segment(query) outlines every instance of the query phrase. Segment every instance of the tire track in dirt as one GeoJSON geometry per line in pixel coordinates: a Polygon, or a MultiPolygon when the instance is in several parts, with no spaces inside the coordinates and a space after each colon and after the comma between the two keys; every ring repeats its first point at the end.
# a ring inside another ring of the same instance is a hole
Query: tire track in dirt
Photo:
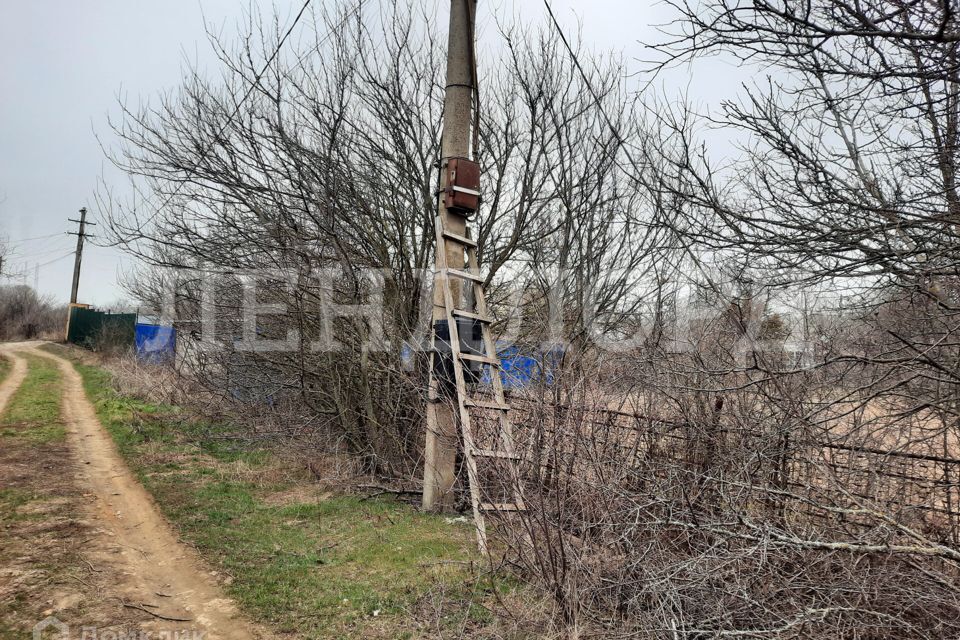
{"type": "Polygon", "coordinates": [[[117,587],[127,604],[151,603],[141,609],[144,613],[178,620],[148,620],[142,624],[142,630],[153,631],[188,628],[202,633],[205,639],[250,640],[269,637],[267,633],[243,617],[232,600],[226,597],[196,552],[180,542],[169,524],[160,513],[149,494],[136,479],[120,457],[110,436],[99,422],[94,409],[84,391],[81,377],[70,362],[30,345],[26,348],[29,352],[57,362],[62,375],[62,410],[68,433],[68,440],[84,471],[76,481],[96,499],[90,504],[92,522],[102,530],[103,544],[119,551],[107,559],[123,576],[123,584],[117,587]]]}
{"type": "Polygon", "coordinates": [[[12,364],[11,370],[0,385],[0,415],[4,411],[9,401],[19,388],[26,376],[27,372],[27,361],[16,355],[14,351],[0,344],[0,352],[11,360],[12,364]]]}

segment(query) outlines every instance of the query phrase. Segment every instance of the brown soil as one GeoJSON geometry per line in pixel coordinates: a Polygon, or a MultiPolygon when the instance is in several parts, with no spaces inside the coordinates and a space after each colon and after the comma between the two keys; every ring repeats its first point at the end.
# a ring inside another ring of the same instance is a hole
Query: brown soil
{"type": "MultiPolygon", "coordinates": [[[[11,585],[0,589],[0,613],[5,602],[24,602],[10,628],[29,629],[35,621],[52,614],[71,626],[71,636],[82,625],[151,632],[189,630],[204,634],[203,638],[241,640],[267,637],[267,633],[240,615],[234,602],[224,596],[214,576],[192,548],[183,545],[124,463],[85,395],[80,376],[68,361],[37,349],[34,344],[0,345],[6,353],[25,351],[58,362],[62,376],[62,418],[67,430],[67,443],[0,449],[0,485],[42,494],[45,500],[27,506],[47,511],[37,519],[19,520],[0,528],[4,549],[0,557],[0,584],[11,585]]],[[[14,356],[15,367],[0,389],[0,411],[25,374],[25,362],[14,356]]]]}

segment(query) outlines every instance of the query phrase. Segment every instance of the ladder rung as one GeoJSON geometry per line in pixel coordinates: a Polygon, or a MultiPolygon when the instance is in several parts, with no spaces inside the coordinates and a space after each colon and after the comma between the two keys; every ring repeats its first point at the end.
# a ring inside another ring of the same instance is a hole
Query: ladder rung
{"type": "Polygon", "coordinates": [[[443,237],[469,247],[477,247],[477,242],[467,237],[444,230],[442,232],[443,237]]]}
{"type": "Polygon", "coordinates": [[[503,459],[520,460],[521,456],[515,453],[510,453],[503,451],[476,449],[472,451],[473,456],[503,459]]]}
{"type": "Polygon", "coordinates": [[[464,353],[460,353],[460,358],[464,360],[479,362],[499,367],[500,363],[499,359],[487,357],[489,356],[464,353]]]}
{"type": "Polygon", "coordinates": [[[482,283],[486,280],[483,276],[458,269],[448,268],[446,272],[448,276],[452,276],[480,283],[482,283]]]}
{"type": "Polygon", "coordinates": [[[454,309],[452,312],[453,315],[460,317],[476,320],[488,324],[493,322],[493,318],[486,316],[473,312],[458,309],[454,309]]]}
{"type": "Polygon", "coordinates": [[[480,503],[479,508],[484,511],[521,511],[525,510],[525,506],[512,503],[480,503]]]}
{"type": "Polygon", "coordinates": [[[465,405],[479,408],[494,409],[506,411],[510,409],[509,405],[499,403],[490,401],[476,400],[467,398],[463,400],[465,405]]]}

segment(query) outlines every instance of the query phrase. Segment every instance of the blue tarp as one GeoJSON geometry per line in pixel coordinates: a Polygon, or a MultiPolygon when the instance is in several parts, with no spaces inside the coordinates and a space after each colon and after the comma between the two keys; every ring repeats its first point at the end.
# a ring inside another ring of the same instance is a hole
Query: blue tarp
{"type": "MultiPolygon", "coordinates": [[[[535,351],[533,355],[517,346],[504,346],[498,345],[498,355],[501,361],[501,380],[505,389],[520,389],[535,384],[553,385],[554,371],[558,365],[563,352],[559,348],[548,351],[535,351]]],[[[490,384],[489,368],[485,368],[483,379],[483,384],[490,384]]]]}
{"type": "MultiPolygon", "coordinates": [[[[563,355],[563,350],[560,346],[549,350],[535,349],[526,349],[513,345],[498,344],[497,349],[501,364],[501,379],[505,389],[521,389],[534,384],[553,385],[554,373],[563,355]]],[[[415,351],[410,345],[404,344],[401,353],[401,358],[404,369],[410,371],[414,370],[415,351]]],[[[484,367],[481,384],[491,385],[490,371],[489,367],[484,367]]]]}
{"type": "Polygon", "coordinates": [[[138,323],[135,327],[135,341],[137,358],[142,361],[157,364],[172,363],[175,357],[176,332],[174,328],[155,325],[138,323]]]}

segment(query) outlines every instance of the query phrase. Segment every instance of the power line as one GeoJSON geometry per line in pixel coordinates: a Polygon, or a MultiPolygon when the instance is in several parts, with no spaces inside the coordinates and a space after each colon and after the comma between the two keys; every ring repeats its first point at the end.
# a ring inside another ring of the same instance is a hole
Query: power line
{"type": "Polygon", "coordinates": [[[14,241],[9,241],[8,246],[9,250],[7,256],[8,261],[15,260],[24,261],[30,261],[43,259],[48,257],[53,254],[62,252],[65,248],[62,241],[66,237],[61,233],[56,233],[45,236],[38,236],[34,238],[14,241]],[[45,246],[36,246],[32,249],[24,251],[22,244],[32,240],[54,240],[51,242],[47,242],[45,246]]]}
{"type": "MultiPolygon", "coordinates": [[[[5,274],[3,274],[3,277],[9,280],[21,279],[25,277],[27,271],[30,266],[27,262],[23,262],[21,267],[18,271],[5,274]]],[[[33,265],[34,269],[37,269],[52,265],[74,255],[74,251],[72,250],[52,260],[46,262],[33,265]]]]}
{"type": "Polygon", "coordinates": [[[40,268],[48,266],[63,260],[68,257],[73,256],[75,252],[71,250],[65,254],[55,259],[51,260],[47,262],[36,265],[36,267],[40,267],[40,268]]]}
{"type": "Polygon", "coordinates": [[[604,109],[599,96],[594,89],[577,56],[570,44],[554,13],[549,0],[544,0],[544,4],[551,20],[574,65],[578,71],[590,94],[598,110],[616,139],[633,168],[639,174],[639,169],[631,154],[626,142],[604,109]]]}
{"type": "MultiPolygon", "coordinates": [[[[469,43],[469,55],[471,70],[471,76],[473,87],[473,106],[474,112],[473,116],[472,141],[473,161],[479,162],[479,141],[480,119],[480,94],[476,48],[476,38],[472,37],[469,43]]],[[[476,26],[475,22],[476,18],[474,12],[476,5],[471,5],[469,0],[465,0],[467,3],[467,19],[470,32],[475,33],[476,26]]]]}
{"type": "Polygon", "coordinates": [[[8,241],[12,244],[16,244],[35,241],[50,239],[56,237],[60,235],[60,233],[55,233],[46,235],[20,239],[11,239],[8,241]]]}
{"type": "Polygon", "coordinates": [[[30,262],[47,259],[51,256],[61,253],[67,249],[67,245],[63,244],[60,245],[41,252],[31,253],[24,254],[16,251],[11,251],[7,256],[11,261],[30,262]]]}
{"type": "Polygon", "coordinates": [[[33,259],[57,252],[66,246],[63,241],[68,240],[68,234],[61,232],[56,234],[44,245],[28,249],[14,242],[8,247],[11,255],[17,255],[26,257],[33,259]]]}
{"type": "MultiPolygon", "coordinates": [[[[239,112],[241,107],[260,83],[260,81],[271,65],[312,1],[306,0],[290,26],[281,38],[277,46],[260,71],[254,78],[249,87],[216,135],[214,139],[220,139],[239,112]]],[[[187,172],[187,176],[182,180],[176,188],[153,213],[145,223],[139,225],[141,229],[152,222],[180,191],[212,149],[212,145],[204,148],[199,158],[187,172]]],[[[318,42],[317,48],[328,40],[336,31],[341,26],[362,8],[364,0],[360,0],[355,8],[350,12],[318,42]]],[[[301,64],[304,58],[300,58],[297,64],[301,64]]]]}

